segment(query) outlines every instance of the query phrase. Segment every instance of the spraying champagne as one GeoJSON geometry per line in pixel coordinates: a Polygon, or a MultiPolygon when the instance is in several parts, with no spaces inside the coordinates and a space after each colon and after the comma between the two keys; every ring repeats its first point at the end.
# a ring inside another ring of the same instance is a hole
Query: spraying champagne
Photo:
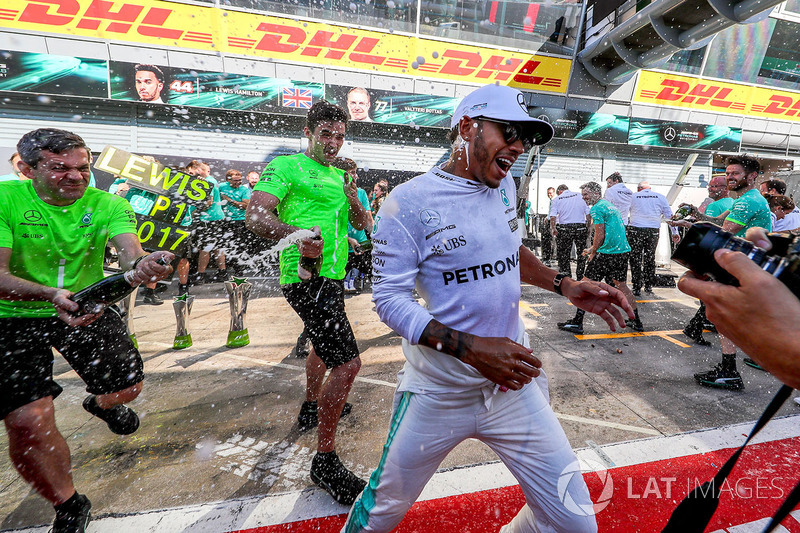
{"type": "MultiPolygon", "coordinates": [[[[298,277],[304,281],[308,281],[319,276],[322,263],[322,255],[313,258],[301,255],[298,265],[298,277]]],[[[319,232],[319,228],[314,228],[315,235],[312,240],[320,240],[321,236],[319,232]]]]}
{"type": "MultiPolygon", "coordinates": [[[[76,314],[96,314],[102,312],[104,308],[121,300],[133,291],[139,284],[134,281],[135,267],[133,269],[107,277],[91,285],[72,295],[70,299],[77,303],[80,307],[76,314]]],[[[155,262],[165,266],[170,263],[166,258],[160,257],[155,262]]]]}

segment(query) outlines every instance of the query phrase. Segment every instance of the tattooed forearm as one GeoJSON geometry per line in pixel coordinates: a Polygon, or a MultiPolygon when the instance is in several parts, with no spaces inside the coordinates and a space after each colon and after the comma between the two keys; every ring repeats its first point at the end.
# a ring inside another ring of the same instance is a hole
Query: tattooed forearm
{"type": "Polygon", "coordinates": [[[459,331],[446,326],[435,320],[431,320],[426,327],[419,339],[419,343],[439,351],[453,356],[460,360],[472,346],[475,337],[471,334],[459,331]]]}

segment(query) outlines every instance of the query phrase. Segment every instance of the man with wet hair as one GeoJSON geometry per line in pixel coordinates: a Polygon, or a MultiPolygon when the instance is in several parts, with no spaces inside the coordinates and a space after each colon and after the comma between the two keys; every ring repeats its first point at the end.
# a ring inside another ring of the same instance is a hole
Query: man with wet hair
{"type": "MultiPolygon", "coordinates": [[[[768,202],[759,191],[757,182],[761,165],[756,159],[743,155],[730,158],[726,170],[726,178],[729,192],[739,195],[728,210],[716,217],[709,216],[708,209],[705,214],[700,214],[696,208],[692,208],[692,214],[699,220],[707,220],[721,225],[724,231],[732,233],[738,237],[744,237],[748,229],[756,227],[772,232],[772,221],[768,202]]],[[[736,345],[721,334],[722,361],[709,371],[696,373],[693,378],[701,385],[709,387],[732,390],[740,390],[744,388],[744,384],[736,366],[736,345]]],[[[744,363],[755,368],[760,368],[754,360],[745,357],[744,363]]]]}
{"type": "Polygon", "coordinates": [[[90,518],[90,500],[76,491],[70,471],[70,451],[55,422],[53,401],[63,390],[53,379],[53,348],[57,349],[86,384],[89,394],[82,403],[85,410],[104,421],[113,433],[128,435],[138,430],[139,419],[135,412],[124,405],[139,396],[144,375],[142,361],[115,306],[90,314],[69,298],[74,293],[104,278],[103,261],[107,242],[111,240],[117,250],[121,268],[132,271],[132,285],[166,278],[171,269],[156,262],[160,257],[170,261],[174,255],[164,251],[148,254],[142,250],[136,232],[136,218],[127,201],[115,195],[89,187],[91,154],[81,137],[63,130],[45,128],[26,133],[17,145],[21,160],[18,168],[30,180],[8,183],[0,187],[0,354],[0,414],[8,434],[10,459],[19,473],[36,491],[55,506],[54,533],[83,533],[90,518]]]}
{"type": "Polygon", "coordinates": [[[563,294],[575,305],[599,314],[613,327],[624,322],[618,304],[630,313],[630,308],[616,288],[590,281],[578,282],[544,266],[522,242],[516,211],[516,189],[509,169],[526,150],[549,141],[553,135],[552,125],[529,116],[522,93],[508,86],[488,85],[469,93],[456,108],[449,137],[454,144],[450,158],[443,165],[394,188],[376,218],[373,236],[374,299],[380,319],[404,337],[402,350],[407,361],[398,379],[391,429],[378,468],[348,516],[343,532],[389,532],[400,522],[448,452],[465,439],[478,438],[495,451],[519,481],[527,503],[503,531],[511,533],[536,531],[590,533],[597,531],[594,515],[573,513],[563,504],[566,499],[591,509],[589,494],[581,475],[559,484],[559,476],[577,460],[550,405],[541,361],[533,355],[519,313],[521,281],[563,294]],[[427,303],[422,307],[412,295],[415,288],[427,303]]]}
{"type": "Polygon", "coordinates": [[[760,192],[765,196],[780,195],[785,195],[787,188],[786,182],[782,180],[778,179],[770,179],[772,180],[767,180],[760,183],[759,188],[760,192]]]}
{"type": "Polygon", "coordinates": [[[366,483],[344,466],[335,451],[336,430],[339,418],[349,413],[350,407],[346,400],[361,364],[358,347],[344,308],[344,279],[347,260],[347,223],[360,230],[367,227],[368,215],[359,199],[355,182],[345,179],[345,173],[332,165],[344,142],[348,116],[343,109],[326,101],[314,103],[307,116],[304,131],[308,146],[304,153],[274,158],[265,169],[252,195],[246,214],[246,224],[251,231],[267,239],[280,240],[303,229],[313,231],[317,238],[303,237],[280,253],[280,285],[285,298],[302,320],[313,347],[306,360],[307,390],[298,418],[298,427],[303,431],[319,425],[317,453],[312,461],[310,478],[341,504],[351,505],[366,483]],[[309,279],[300,278],[298,268],[301,257],[320,258],[318,271],[309,279]],[[325,380],[326,368],[331,371],[325,380]]]}

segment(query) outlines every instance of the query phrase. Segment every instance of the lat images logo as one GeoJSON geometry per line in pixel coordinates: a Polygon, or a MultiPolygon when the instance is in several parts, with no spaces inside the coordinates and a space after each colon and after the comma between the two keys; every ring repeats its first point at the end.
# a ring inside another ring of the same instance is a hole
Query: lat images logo
{"type": "Polygon", "coordinates": [[[576,460],[566,466],[560,475],[557,484],[557,492],[560,500],[569,511],[580,516],[589,516],[598,514],[610,504],[614,489],[613,478],[604,465],[592,460],[583,460],[583,465],[576,460]],[[570,490],[571,486],[576,486],[573,479],[576,475],[580,478],[586,472],[597,476],[601,483],[603,488],[595,504],[590,501],[578,502],[573,498],[573,494],[570,490]]]}

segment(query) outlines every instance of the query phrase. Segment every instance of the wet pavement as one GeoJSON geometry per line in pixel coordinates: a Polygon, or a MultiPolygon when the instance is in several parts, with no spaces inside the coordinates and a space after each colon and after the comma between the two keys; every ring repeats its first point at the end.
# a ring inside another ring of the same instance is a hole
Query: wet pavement
{"type": "MultiPolygon", "coordinates": [[[[307,474],[316,445],[316,431],[298,432],[295,417],[305,395],[304,360],[294,356],[294,345],[303,326],[280,293],[274,280],[255,280],[246,320],[252,343],[237,349],[225,348],[230,318],[229,305],[222,283],[193,288],[196,298],[188,326],[195,344],[180,352],[171,349],[176,326],[172,305],[136,306],[134,325],[147,374],[143,394],[131,405],[143,419],[139,431],[130,437],[118,437],[80,407],[85,394],[83,384],[60,357],[56,358],[55,376],[65,391],[55,402],[57,423],[71,447],[76,487],[92,499],[94,516],[124,514],[302,490],[313,486],[307,474]]],[[[738,363],[747,388],[740,392],[712,390],[695,385],[692,374],[709,368],[720,359],[719,342],[714,334],[706,333],[712,347],[691,346],[680,331],[698,304],[673,288],[657,288],[654,295],[643,294],[639,308],[646,334],[631,335],[629,329],[613,336],[600,318],[587,316],[582,338],[558,330],[555,323],[572,317],[575,309],[561,296],[525,285],[520,307],[535,350],[549,375],[552,404],[574,448],[600,449],[609,444],[755,420],[780,385],[773,377],[738,363]]],[[[337,447],[343,462],[365,478],[377,464],[387,432],[396,373],[403,363],[399,337],[377,319],[368,293],[347,298],[347,310],[362,352],[363,365],[350,396],[354,411],[340,422],[337,447]]],[[[0,436],[0,451],[6,459],[0,462],[0,530],[50,523],[53,509],[18,477],[7,457],[8,443],[4,432],[0,436]]],[[[442,469],[496,461],[494,454],[478,441],[465,441],[444,460],[442,469]]],[[[778,415],[800,413],[796,403],[789,402],[778,415]]]]}

